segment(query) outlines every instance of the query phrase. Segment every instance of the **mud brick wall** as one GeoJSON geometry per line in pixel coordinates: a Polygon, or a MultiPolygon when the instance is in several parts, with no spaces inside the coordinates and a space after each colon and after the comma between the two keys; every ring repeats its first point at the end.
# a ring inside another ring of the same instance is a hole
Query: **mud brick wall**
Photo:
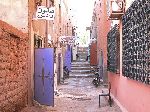
{"type": "Polygon", "coordinates": [[[0,21],[0,112],[17,112],[24,107],[27,103],[27,91],[28,87],[27,84],[28,80],[28,76],[27,57],[28,42],[27,41],[28,39],[26,35],[13,27],[4,22],[0,21]]]}

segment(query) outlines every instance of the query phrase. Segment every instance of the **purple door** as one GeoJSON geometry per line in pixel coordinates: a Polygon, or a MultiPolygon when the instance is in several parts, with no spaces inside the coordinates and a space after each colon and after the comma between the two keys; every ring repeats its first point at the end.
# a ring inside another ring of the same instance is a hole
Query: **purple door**
{"type": "Polygon", "coordinates": [[[71,49],[69,44],[67,47],[67,49],[65,55],[65,67],[66,65],[69,71],[71,70],[71,49]]]}
{"type": "Polygon", "coordinates": [[[57,79],[57,83],[59,84],[60,83],[61,71],[61,53],[59,53],[58,56],[58,66],[57,79]]]}
{"type": "Polygon", "coordinates": [[[45,48],[41,49],[35,49],[35,70],[34,74],[35,72],[34,83],[34,99],[41,104],[50,106],[54,106],[54,49],[52,48],[45,48]]]}

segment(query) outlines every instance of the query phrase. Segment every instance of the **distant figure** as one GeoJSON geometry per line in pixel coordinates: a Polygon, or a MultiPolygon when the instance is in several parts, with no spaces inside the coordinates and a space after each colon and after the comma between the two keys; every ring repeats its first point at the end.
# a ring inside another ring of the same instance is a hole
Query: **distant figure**
{"type": "Polygon", "coordinates": [[[87,62],[90,56],[89,54],[86,58],[86,60],[87,62]]]}
{"type": "Polygon", "coordinates": [[[76,56],[77,60],[79,57],[79,55],[77,53],[76,56]]]}

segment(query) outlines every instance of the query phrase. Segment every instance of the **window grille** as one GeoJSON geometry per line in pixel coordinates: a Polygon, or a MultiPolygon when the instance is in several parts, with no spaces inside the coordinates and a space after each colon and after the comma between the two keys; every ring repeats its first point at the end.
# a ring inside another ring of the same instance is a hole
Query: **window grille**
{"type": "Polygon", "coordinates": [[[123,63],[122,67],[123,73],[124,76],[134,80],[140,81],[147,84],[150,84],[150,16],[148,16],[150,11],[150,5],[149,0],[135,0],[123,16],[122,18],[122,22],[123,28],[122,27],[123,33],[123,38],[122,36],[123,42],[123,63]]]}
{"type": "Polygon", "coordinates": [[[107,36],[107,59],[108,57],[107,62],[107,70],[111,72],[118,73],[119,73],[120,63],[119,65],[120,61],[119,63],[120,59],[120,54],[119,56],[120,52],[119,54],[120,50],[120,39],[119,28],[117,24],[109,31],[109,32],[107,36]]]}

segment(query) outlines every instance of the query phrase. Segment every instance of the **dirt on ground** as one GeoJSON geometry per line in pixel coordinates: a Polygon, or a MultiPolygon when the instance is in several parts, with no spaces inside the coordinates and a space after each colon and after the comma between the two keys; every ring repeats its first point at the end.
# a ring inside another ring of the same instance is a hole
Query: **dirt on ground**
{"type": "Polygon", "coordinates": [[[96,88],[92,83],[92,79],[94,78],[86,78],[82,77],[84,78],[72,78],[66,79],[64,84],[58,86],[57,90],[58,90],[56,94],[55,95],[54,103],[54,107],[46,106],[41,105],[37,103],[34,103],[35,105],[31,107],[27,107],[22,110],[21,112],[121,112],[120,108],[114,103],[113,103],[112,107],[110,107],[108,102],[108,98],[104,97],[101,98],[101,106],[99,109],[99,94],[100,94],[102,89],[104,89],[103,85],[96,88]]]}

